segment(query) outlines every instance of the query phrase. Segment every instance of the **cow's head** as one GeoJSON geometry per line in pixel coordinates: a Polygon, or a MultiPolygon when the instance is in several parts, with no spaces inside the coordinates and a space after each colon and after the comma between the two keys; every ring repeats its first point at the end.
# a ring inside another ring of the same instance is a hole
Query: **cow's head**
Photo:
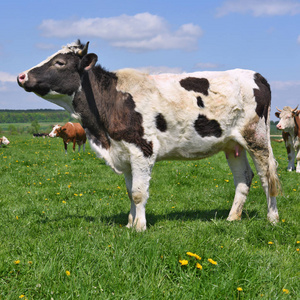
{"type": "Polygon", "coordinates": [[[288,106],[286,106],[281,110],[277,108],[278,112],[275,113],[275,116],[279,118],[280,120],[276,127],[280,130],[286,130],[284,131],[294,130],[295,124],[294,118],[299,115],[300,111],[300,110],[297,110],[298,106],[294,109],[288,106]]]}
{"type": "Polygon", "coordinates": [[[10,142],[4,135],[2,138],[2,144],[7,145],[11,144],[10,143],[10,142]]]}
{"type": "Polygon", "coordinates": [[[58,125],[54,125],[51,132],[49,134],[50,137],[58,137],[59,135],[59,130],[61,127],[61,126],[57,124],[58,125]]]}
{"type": "Polygon", "coordinates": [[[84,45],[78,40],[78,41],[64,47],[47,59],[34,67],[18,75],[17,80],[19,85],[24,88],[28,92],[34,92],[39,96],[64,108],[73,114],[74,111],[72,105],[72,103],[75,93],[81,89],[81,82],[80,78],[84,71],[90,70],[97,63],[97,55],[92,53],[87,55],[89,42],[84,45]]]}

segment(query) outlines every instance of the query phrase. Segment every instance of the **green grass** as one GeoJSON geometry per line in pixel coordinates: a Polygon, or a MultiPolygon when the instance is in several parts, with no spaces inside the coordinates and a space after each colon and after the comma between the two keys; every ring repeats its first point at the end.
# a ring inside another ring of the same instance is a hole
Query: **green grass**
{"type": "Polygon", "coordinates": [[[266,221],[267,205],[257,174],[255,175],[241,221],[231,223],[226,220],[234,195],[233,179],[223,153],[202,161],[178,162],[160,162],[154,167],[147,210],[148,230],[142,233],[137,233],[125,227],[130,206],[123,177],[115,174],[88,147],[85,153],[72,153],[70,144],[68,156],[64,154],[62,139],[36,138],[24,136],[9,136],[11,144],[0,149],[1,180],[0,185],[0,299],[35,299],[235,299],[299,299],[300,292],[299,235],[300,210],[299,205],[299,174],[286,172],[287,158],[283,143],[273,143],[273,149],[279,164],[279,172],[283,187],[283,195],[277,198],[281,222],[275,227],[266,221]],[[189,251],[198,254],[201,258],[202,271],[196,268],[196,260],[185,253],[189,251]],[[187,266],[180,266],[181,259],[189,260],[187,266]],[[210,264],[209,257],[215,261],[217,265],[210,264]],[[282,289],[288,289],[287,295],[282,289]]]}

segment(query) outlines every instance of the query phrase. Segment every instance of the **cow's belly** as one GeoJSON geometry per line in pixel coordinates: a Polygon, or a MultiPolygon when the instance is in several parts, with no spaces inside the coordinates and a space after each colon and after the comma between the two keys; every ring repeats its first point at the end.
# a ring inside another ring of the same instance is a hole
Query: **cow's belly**
{"type": "Polygon", "coordinates": [[[188,140],[182,141],[178,141],[174,140],[171,142],[170,140],[160,143],[156,158],[158,160],[189,160],[200,159],[204,158],[209,157],[223,150],[225,145],[224,138],[220,139],[220,138],[211,137],[203,138],[197,138],[188,140]]]}

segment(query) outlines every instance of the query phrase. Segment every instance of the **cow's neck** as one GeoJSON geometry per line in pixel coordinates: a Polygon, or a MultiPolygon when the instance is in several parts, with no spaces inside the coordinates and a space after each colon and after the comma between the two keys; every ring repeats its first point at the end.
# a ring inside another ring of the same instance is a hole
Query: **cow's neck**
{"type": "Polygon", "coordinates": [[[153,152],[153,144],[144,139],[144,129],[142,125],[143,121],[142,115],[135,110],[135,103],[131,95],[117,90],[117,76],[113,73],[108,72],[98,67],[96,67],[83,75],[81,80],[82,88],[75,96],[73,103],[75,111],[81,116],[83,127],[88,129],[95,139],[94,141],[100,143],[105,149],[109,149],[111,139],[118,141],[122,140],[134,144],[141,149],[145,156],[151,156],[153,152]]]}
{"type": "Polygon", "coordinates": [[[109,81],[105,75],[110,73],[103,70],[103,77],[99,74],[96,76],[92,69],[91,71],[84,73],[81,80],[82,85],[80,90],[76,93],[73,102],[73,106],[76,114],[80,115],[81,121],[84,128],[89,130],[94,143],[99,144],[106,149],[110,147],[110,140],[108,136],[107,127],[107,114],[104,108],[107,101],[107,97],[108,93],[106,90],[109,85],[109,81]]]}
{"type": "Polygon", "coordinates": [[[294,117],[295,127],[294,136],[300,138],[300,119],[299,115],[297,115],[294,117]]]}

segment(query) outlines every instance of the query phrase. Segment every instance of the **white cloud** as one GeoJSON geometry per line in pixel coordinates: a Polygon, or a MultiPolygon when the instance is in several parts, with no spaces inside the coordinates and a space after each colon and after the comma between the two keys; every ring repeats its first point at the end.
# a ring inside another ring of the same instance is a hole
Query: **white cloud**
{"type": "Polygon", "coordinates": [[[294,80],[296,81],[291,80],[293,81],[275,81],[271,82],[271,85],[272,89],[281,90],[283,90],[293,88],[299,88],[300,86],[300,81],[294,80]]]}
{"type": "Polygon", "coordinates": [[[290,15],[295,15],[300,13],[300,5],[299,1],[291,0],[226,0],[222,6],[217,9],[217,16],[221,17],[222,16],[232,13],[250,13],[256,17],[260,16],[264,16],[269,15],[267,16],[290,15]]]}
{"type": "Polygon", "coordinates": [[[36,43],[36,47],[39,49],[44,50],[51,50],[56,48],[57,47],[53,44],[42,43],[38,43],[37,45],[36,43]]]}
{"type": "Polygon", "coordinates": [[[12,75],[8,73],[0,71],[0,82],[4,82],[2,83],[9,82],[16,82],[16,76],[14,75],[12,75]]]}
{"type": "Polygon", "coordinates": [[[195,66],[196,69],[208,70],[209,69],[216,69],[221,67],[221,65],[216,63],[197,63],[195,66]]]}
{"type": "Polygon", "coordinates": [[[142,72],[152,74],[158,74],[169,73],[178,74],[183,73],[183,70],[181,68],[175,67],[171,68],[173,67],[160,66],[156,67],[157,66],[149,66],[147,67],[142,67],[137,69],[141,71],[142,72]]]}
{"type": "Polygon", "coordinates": [[[202,35],[202,30],[198,25],[190,24],[183,24],[176,30],[171,30],[169,25],[166,20],[161,17],[147,13],[141,13],[133,16],[123,15],[117,17],[105,18],[101,18],[58,20],[49,19],[43,21],[39,28],[44,36],[49,37],[69,38],[70,37],[92,37],[104,39],[112,46],[126,48],[130,50],[141,51],[164,49],[177,49],[192,50],[196,49],[198,40],[202,35]]]}

